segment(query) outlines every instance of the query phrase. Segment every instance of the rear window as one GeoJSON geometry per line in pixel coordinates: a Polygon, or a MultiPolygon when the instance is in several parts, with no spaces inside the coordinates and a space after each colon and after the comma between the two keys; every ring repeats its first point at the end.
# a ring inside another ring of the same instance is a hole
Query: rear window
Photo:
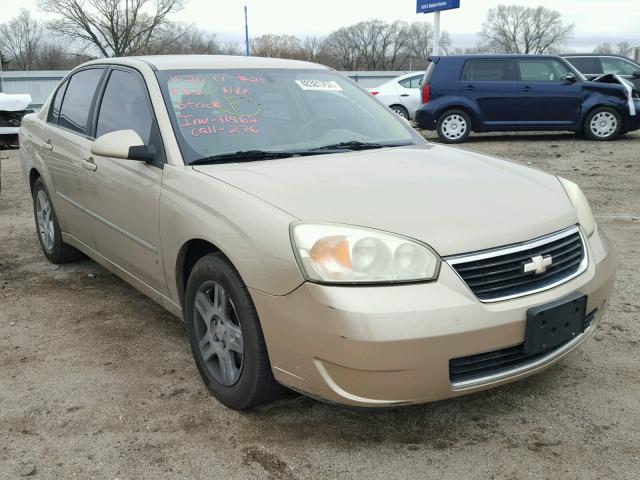
{"type": "Polygon", "coordinates": [[[601,65],[598,58],[594,57],[572,57],[566,59],[583,74],[598,74],[602,73],[601,65]]]}
{"type": "Polygon", "coordinates": [[[67,86],[69,81],[67,79],[58,89],[52,102],[52,106],[49,115],[48,122],[57,124],[60,112],[60,108],[64,97],[67,86]]]}
{"type": "Polygon", "coordinates": [[[422,79],[422,75],[418,75],[416,76],[410,77],[400,81],[398,83],[405,88],[413,89],[417,89],[420,88],[420,84],[422,79]]]}
{"type": "Polygon", "coordinates": [[[515,81],[515,75],[513,61],[509,59],[474,59],[466,62],[463,70],[461,80],[466,81],[515,81]]]}
{"type": "Polygon", "coordinates": [[[81,70],[72,76],[67,87],[67,90],[61,108],[58,123],[60,126],[79,133],[85,135],[87,134],[87,125],[91,106],[96,89],[105,69],[94,69],[81,70]]]}

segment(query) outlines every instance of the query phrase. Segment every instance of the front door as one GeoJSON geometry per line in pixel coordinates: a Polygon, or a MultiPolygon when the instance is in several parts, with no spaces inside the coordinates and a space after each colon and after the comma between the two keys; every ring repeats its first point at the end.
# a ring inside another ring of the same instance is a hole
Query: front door
{"type": "Polygon", "coordinates": [[[518,86],[515,73],[515,65],[513,59],[470,59],[465,63],[459,84],[460,96],[467,98],[474,104],[479,111],[479,127],[486,127],[491,129],[512,128],[517,126],[519,115],[518,109],[516,104],[519,97],[518,86]]]}
{"type": "Polygon", "coordinates": [[[520,97],[519,104],[521,112],[520,124],[524,127],[571,127],[575,125],[580,117],[582,98],[582,84],[575,80],[567,80],[567,76],[574,73],[559,59],[535,57],[530,59],[518,59],[520,97]]]}
{"type": "Polygon", "coordinates": [[[83,185],[86,204],[91,216],[90,225],[99,253],[129,273],[161,293],[166,293],[166,285],[162,263],[160,259],[159,222],[159,204],[164,158],[162,145],[145,83],[138,72],[115,66],[110,72],[106,85],[96,107],[97,115],[95,138],[114,131],[129,129],[136,131],[147,145],[153,146],[157,154],[156,161],[151,163],[102,157],[86,152],[86,161],[91,168],[86,169],[83,185]]]}

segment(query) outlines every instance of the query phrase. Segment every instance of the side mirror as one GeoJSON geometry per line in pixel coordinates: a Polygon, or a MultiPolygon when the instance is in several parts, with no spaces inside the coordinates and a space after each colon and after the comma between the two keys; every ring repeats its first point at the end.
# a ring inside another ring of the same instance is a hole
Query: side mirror
{"type": "Polygon", "coordinates": [[[640,78],[640,70],[637,70],[632,73],[632,78],[636,79],[639,78],[640,78]]]}
{"type": "Polygon", "coordinates": [[[108,133],[101,136],[94,141],[91,147],[91,153],[100,156],[128,160],[143,161],[148,162],[153,160],[155,155],[151,148],[145,144],[138,134],[134,130],[121,130],[108,133]]]}
{"type": "Polygon", "coordinates": [[[566,75],[565,80],[570,83],[573,83],[577,81],[577,80],[574,74],[572,73],[570,73],[566,75]]]}

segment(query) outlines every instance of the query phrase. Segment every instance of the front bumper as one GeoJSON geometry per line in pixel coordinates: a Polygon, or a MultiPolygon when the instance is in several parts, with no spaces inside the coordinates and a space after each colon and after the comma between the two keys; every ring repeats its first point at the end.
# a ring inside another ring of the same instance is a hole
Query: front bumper
{"type": "Polygon", "coordinates": [[[605,312],[613,284],[615,258],[604,232],[597,230],[587,241],[589,264],[587,270],[576,278],[550,290],[515,299],[493,303],[480,303],[449,265],[443,263],[438,281],[424,284],[371,287],[336,287],[306,283],[287,296],[272,296],[256,290],[251,290],[261,321],[275,378],[285,385],[319,399],[353,406],[378,407],[427,402],[457,396],[510,382],[538,372],[553,364],[591,335],[605,312]],[[532,363],[502,374],[463,384],[451,383],[449,377],[449,360],[499,349],[523,343],[527,309],[564,297],[577,290],[588,295],[587,313],[598,308],[598,314],[586,331],[569,344],[532,363]]]}

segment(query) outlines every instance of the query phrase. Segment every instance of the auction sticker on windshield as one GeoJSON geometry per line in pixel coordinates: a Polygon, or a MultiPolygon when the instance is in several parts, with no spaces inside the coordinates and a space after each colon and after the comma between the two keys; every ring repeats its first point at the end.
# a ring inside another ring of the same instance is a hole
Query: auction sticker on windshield
{"type": "Polygon", "coordinates": [[[304,90],[329,91],[343,91],[336,81],[320,80],[295,80],[299,87],[304,90]]]}

